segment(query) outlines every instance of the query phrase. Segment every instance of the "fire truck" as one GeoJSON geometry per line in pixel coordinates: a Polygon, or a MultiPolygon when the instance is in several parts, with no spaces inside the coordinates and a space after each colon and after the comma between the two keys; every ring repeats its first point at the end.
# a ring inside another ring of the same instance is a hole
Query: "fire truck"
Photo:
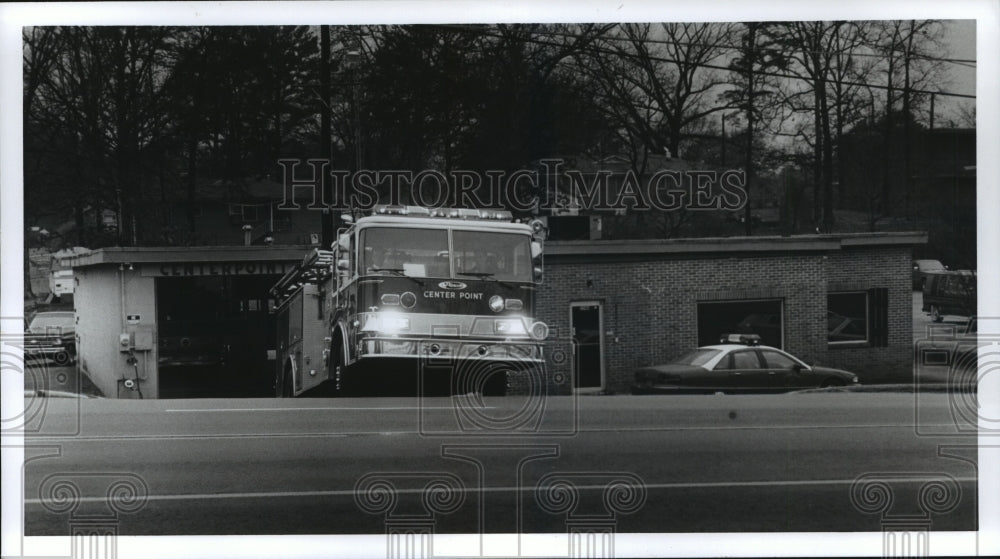
{"type": "Polygon", "coordinates": [[[371,392],[373,387],[385,387],[401,378],[409,386],[420,387],[412,380],[443,376],[452,393],[504,394],[509,373],[544,374],[543,344],[548,334],[548,325],[534,319],[536,289],[542,278],[542,255],[545,230],[542,221],[515,222],[510,212],[480,209],[426,208],[417,206],[381,205],[362,217],[341,216],[347,227],[340,230],[330,250],[313,249],[297,267],[285,274],[271,290],[276,305],[277,329],[275,392],[277,397],[292,397],[325,383],[322,389],[339,395],[371,392]]]}

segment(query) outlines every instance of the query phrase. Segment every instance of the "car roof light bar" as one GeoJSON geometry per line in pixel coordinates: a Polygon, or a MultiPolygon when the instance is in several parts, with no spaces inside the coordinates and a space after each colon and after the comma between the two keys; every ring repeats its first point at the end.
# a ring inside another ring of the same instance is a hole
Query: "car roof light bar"
{"type": "Polygon", "coordinates": [[[720,343],[730,343],[754,346],[760,345],[761,337],[756,334],[743,334],[736,333],[732,334],[724,334],[720,339],[720,343]]]}

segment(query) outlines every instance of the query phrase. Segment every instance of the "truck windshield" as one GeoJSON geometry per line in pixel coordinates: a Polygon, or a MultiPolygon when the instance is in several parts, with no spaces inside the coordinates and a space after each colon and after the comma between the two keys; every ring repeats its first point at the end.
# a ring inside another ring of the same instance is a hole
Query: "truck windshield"
{"type": "Polygon", "coordinates": [[[391,228],[373,227],[363,230],[362,237],[363,254],[361,256],[361,268],[364,274],[399,274],[415,277],[449,277],[448,238],[446,230],[407,228],[391,228]]]}
{"type": "Polygon", "coordinates": [[[453,235],[453,243],[456,275],[460,277],[478,276],[503,281],[529,282],[532,278],[529,237],[525,235],[506,233],[454,230],[453,235]]]}
{"type": "Polygon", "coordinates": [[[443,229],[397,228],[372,227],[362,230],[361,244],[364,250],[361,256],[361,268],[366,275],[377,274],[450,278],[453,258],[456,278],[479,277],[492,280],[526,282],[531,281],[532,277],[529,236],[509,233],[453,230],[452,235],[454,254],[449,253],[448,231],[443,229]]]}

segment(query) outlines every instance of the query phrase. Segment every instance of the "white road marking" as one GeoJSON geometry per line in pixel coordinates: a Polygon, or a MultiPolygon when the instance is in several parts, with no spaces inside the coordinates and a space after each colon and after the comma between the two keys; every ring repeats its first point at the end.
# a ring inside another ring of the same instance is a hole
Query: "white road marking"
{"type": "MultiPolygon", "coordinates": [[[[834,479],[832,480],[809,480],[705,482],[652,483],[643,485],[648,490],[741,488],[807,486],[841,486],[854,484],[857,479],[834,479]]],[[[148,495],[145,500],[153,502],[160,501],[209,500],[278,498],[354,496],[357,492],[353,489],[345,490],[213,493],[169,495],[148,495]]],[[[517,487],[506,486],[481,488],[473,487],[461,487],[456,490],[465,493],[504,492],[518,492],[535,491],[536,487],[517,487]]],[[[925,478],[907,478],[894,481],[894,483],[924,483],[930,481],[940,481],[941,477],[929,477],[925,478]]],[[[78,497],[77,502],[102,503],[107,502],[107,495],[97,497],[78,497]]],[[[398,488],[394,490],[398,494],[422,494],[426,490],[422,488],[398,488]]],[[[607,490],[607,485],[593,485],[575,486],[579,490],[607,490]]],[[[979,481],[974,477],[951,477],[956,481],[962,483],[979,481]]],[[[25,504],[36,505],[42,504],[42,498],[25,499],[25,504]]]]}
{"type": "MultiPolygon", "coordinates": [[[[283,408],[221,408],[215,409],[211,408],[203,409],[166,409],[165,412],[186,413],[215,412],[225,412],[288,411],[315,410],[336,411],[372,411],[391,410],[395,411],[402,410],[455,410],[456,406],[394,406],[392,407],[305,407],[283,408]]],[[[485,407],[477,407],[473,409],[498,409],[495,407],[487,406],[485,407]]]]}
{"type": "MultiPolygon", "coordinates": [[[[856,429],[914,429],[913,423],[896,424],[850,425],[819,425],[791,426],[787,425],[677,426],[666,427],[660,426],[625,428],[584,428],[554,432],[539,433],[529,430],[496,431],[476,430],[463,431],[455,427],[435,429],[428,427],[424,430],[326,432],[304,433],[300,432],[272,433],[176,434],[172,433],[139,435],[105,435],[55,436],[33,435],[25,438],[34,442],[40,441],[65,443],[79,441],[144,440],[166,440],[248,438],[319,438],[328,437],[417,435],[422,436],[480,437],[486,435],[494,438],[531,436],[537,438],[549,437],[562,439],[568,436],[590,433],[667,432],[696,431],[736,431],[781,430],[856,429]]],[[[953,437],[960,435],[967,437],[975,437],[977,433],[954,434],[955,424],[920,425],[921,429],[942,428],[942,432],[921,434],[918,438],[941,436],[953,437]]]]}

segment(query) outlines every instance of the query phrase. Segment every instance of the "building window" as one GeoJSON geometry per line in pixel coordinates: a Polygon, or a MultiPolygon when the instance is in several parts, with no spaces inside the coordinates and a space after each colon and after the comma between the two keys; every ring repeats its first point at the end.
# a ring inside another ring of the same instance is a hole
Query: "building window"
{"type": "Polygon", "coordinates": [[[228,211],[231,221],[246,223],[263,221],[269,218],[270,204],[244,204],[230,203],[228,206],[228,211]]]}
{"type": "Polygon", "coordinates": [[[830,346],[887,346],[887,324],[888,320],[887,289],[877,288],[860,291],[830,292],[827,297],[827,339],[830,346]]]}
{"type": "Polygon", "coordinates": [[[698,302],[698,346],[718,344],[722,336],[735,333],[760,335],[761,345],[783,348],[783,304],[779,298],[769,300],[747,300],[716,302],[698,302]]]}

